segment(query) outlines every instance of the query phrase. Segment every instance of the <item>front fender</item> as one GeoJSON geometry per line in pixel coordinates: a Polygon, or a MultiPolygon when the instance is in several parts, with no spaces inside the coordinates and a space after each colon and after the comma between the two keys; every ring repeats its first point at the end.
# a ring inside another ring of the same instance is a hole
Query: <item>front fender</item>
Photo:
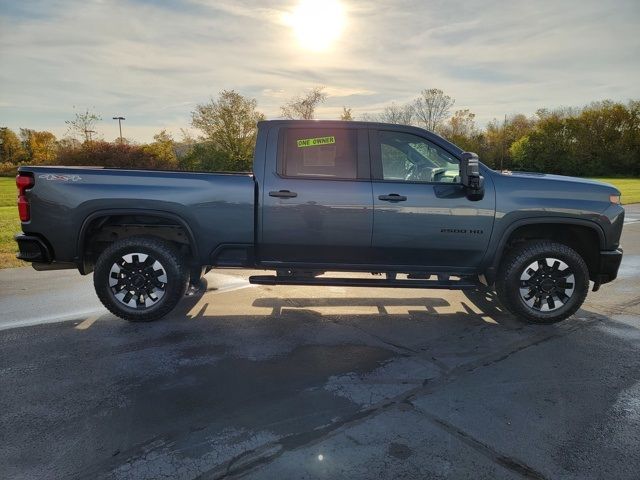
{"type": "Polygon", "coordinates": [[[504,254],[508,240],[513,232],[520,227],[539,224],[577,225],[586,227],[592,230],[597,234],[599,241],[599,249],[602,250],[606,248],[606,237],[603,228],[597,223],[590,220],[570,217],[548,216],[532,216],[513,221],[503,226],[498,223],[494,229],[492,237],[484,259],[481,265],[490,284],[495,280],[496,273],[504,254]]]}

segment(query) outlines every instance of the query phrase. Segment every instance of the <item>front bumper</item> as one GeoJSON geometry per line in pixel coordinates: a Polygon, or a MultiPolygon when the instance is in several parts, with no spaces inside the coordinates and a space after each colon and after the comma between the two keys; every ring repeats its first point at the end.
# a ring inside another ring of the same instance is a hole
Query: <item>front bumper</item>
{"type": "Polygon", "coordinates": [[[15,239],[18,244],[19,251],[16,257],[21,260],[29,262],[44,263],[52,263],[53,257],[50,249],[42,239],[36,236],[27,234],[20,234],[15,236],[15,239]]]}
{"type": "Polygon", "coordinates": [[[594,282],[594,286],[593,291],[597,291],[600,285],[606,283],[613,281],[617,276],[623,254],[623,250],[619,248],[611,251],[601,251],[599,257],[598,270],[594,274],[592,279],[594,282]]]}

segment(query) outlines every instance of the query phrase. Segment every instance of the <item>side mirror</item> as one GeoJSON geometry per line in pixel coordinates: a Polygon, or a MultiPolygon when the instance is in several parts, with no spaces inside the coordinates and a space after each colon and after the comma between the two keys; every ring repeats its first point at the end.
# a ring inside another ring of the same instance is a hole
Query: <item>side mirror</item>
{"type": "Polygon", "coordinates": [[[483,198],[484,194],[484,177],[480,176],[479,161],[477,154],[470,152],[463,152],[460,159],[460,176],[462,185],[466,188],[467,196],[468,200],[479,200],[483,198]]]}

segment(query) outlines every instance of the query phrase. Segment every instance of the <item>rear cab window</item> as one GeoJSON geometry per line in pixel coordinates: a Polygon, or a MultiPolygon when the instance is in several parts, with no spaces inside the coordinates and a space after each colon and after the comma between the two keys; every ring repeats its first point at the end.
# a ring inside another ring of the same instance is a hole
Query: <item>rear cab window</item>
{"type": "Polygon", "coordinates": [[[365,178],[369,174],[363,170],[362,151],[359,147],[362,143],[362,134],[367,132],[354,128],[286,128],[281,131],[279,144],[278,167],[278,173],[284,177],[354,180],[365,178]]]}

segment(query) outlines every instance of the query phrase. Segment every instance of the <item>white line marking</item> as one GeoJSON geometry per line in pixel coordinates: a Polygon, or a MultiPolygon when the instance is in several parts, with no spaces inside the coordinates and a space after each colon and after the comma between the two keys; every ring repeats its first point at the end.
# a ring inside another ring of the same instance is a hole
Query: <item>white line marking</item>
{"type": "MultiPolygon", "coordinates": [[[[41,324],[58,323],[84,318],[84,320],[74,328],[82,330],[89,328],[101,315],[108,313],[106,309],[90,309],[59,315],[54,315],[34,318],[8,323],[0,324],[0,331],[16,328],[33,326],[41,324]]],[[[218,289],[204,292],[203,296],[208,295],[222,293],[227,293],[236,290],[253,287],[257,287],[258,285],[249,284],[247,281],[225,275],[225,277],[234,279],[234,283],[230,285],[223,285],[218,289]]]]}
{"type": "Polygon", "coordinates": [[[234,285],[224,286],[220,288],[209,290],[204,294],[211,294],[224,293],[236,290],[240,290],[240,289],[257,287],[258,285],[251,284],[247,282],[246,284],[234,285]]]}
{"type": "Polygon", "coordinates": [[[89,317],[75,327],[75,329],[80,330],[85,330],[92,326],[92,324],[96,322],[100,316],[99,315],[95,315],[89,317]]]}
{"type": "Polygon", "coordinates": [[[94,315],[98,313],[107,313],[107,311],[103,309],[91,309],[93,310],[88,310],[65,314],[63,315],[40,317],[0,325],[0,330],[6,330],[16,328],[32,326],[40,324],[56,323],[63,322],[80,318],[85,318],[91,315],[94,315]]]}

